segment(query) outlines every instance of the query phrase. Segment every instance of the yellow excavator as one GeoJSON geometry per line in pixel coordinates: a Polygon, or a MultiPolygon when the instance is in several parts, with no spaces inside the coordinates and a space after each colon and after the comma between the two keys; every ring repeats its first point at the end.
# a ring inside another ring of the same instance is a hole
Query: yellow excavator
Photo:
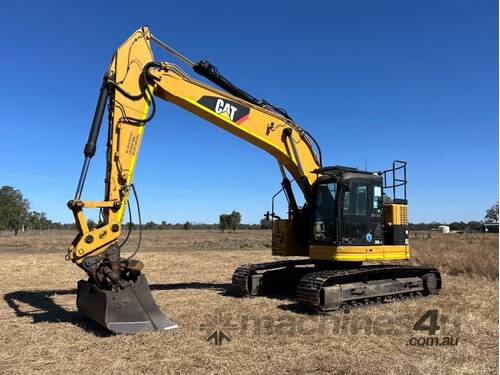
{"type": "Polygon", "coordinates": [[[155,37],[146,26],[131,35],[116,51],[104,77],[84,154],[85,158],[75,196],[67,203],[74,215],[78,234],[71,244],[66,257],[85,271],[89,278],[78,282],[77,308],[91,318],[114,333],[131,333],[173,328],[177,326],[162,313],[153,298],[140,261],[134,258],[142,239],[139,203],[133,181],[133,174],[144,129],[153,118],[156,111],[155,97],[162,98],[255,145],[275,157],[282,176],[282,189],[289,206],[288,218],[279,218],[274,211],[274,196],[272,212],[265,215],[272,221],[272,254],[283,258],[274,262],[244,265],[235,270],[231,281],[236,295],[264,295],[293,285],[296,301],[312,311],[327,312],[348,306],[389,301],[401,297],[438,294],[442,285],[440,273],[436,268],[412,266],[400,261],[410,259],[406,189],[406,162],[396,160],[389,169],[381,172],[370,172],[342,166],[324,166],[319,145],[309,133],[294,122],[286,111],[264,100],[257,99],[236,86],[220,74],[216,67],[207,61],[194,62],[155,37]],[[103,201],[88,201],[81,198],[90,162],[95,153],[99,133],[106,108],[108,114],[105,189],[103,201]],[[129,199],[132,193],[137,204],[139,236],[136,251],[127,258],[121,257],[121,249],[129,237],[132,225],[122,232],[125,213],[132,217],[129,199]],[[156,62],[152,52],[152,43],[172,54],[219,89],[195,79],[170,62],[156,62]],[[99,224],[90,229],[83,211],[89,208],[99,209],[99,224]],[[299,208],[292,187],[294,180],[304,197],[304,204],[299,208]],[[390,265],[386,261],[399,261],[390,265]]]}

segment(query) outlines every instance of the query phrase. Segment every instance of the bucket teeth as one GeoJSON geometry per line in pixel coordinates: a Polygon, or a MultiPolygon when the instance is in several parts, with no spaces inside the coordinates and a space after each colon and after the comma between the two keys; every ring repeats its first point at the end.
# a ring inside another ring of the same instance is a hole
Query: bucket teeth
{"type": "Polygon", "coordinates": [[[165,330],[177,328],[177,324],[169,320],[161,311],[157,305],[152,295],[147,281],[145,276],[141,273],[138,277],[136,282],[129,286],[118,291],[100,289],[94,284],[88,281],[80,280],[78,283],[77,306],[79,311],[83,313],[113,333],[122,334],[134,334],[140,332],[149,332],[159,330],[165,330]]]}

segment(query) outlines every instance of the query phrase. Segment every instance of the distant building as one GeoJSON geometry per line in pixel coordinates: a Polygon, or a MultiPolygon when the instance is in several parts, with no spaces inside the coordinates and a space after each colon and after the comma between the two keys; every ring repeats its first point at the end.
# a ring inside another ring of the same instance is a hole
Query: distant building
{"type": "Polygon", "coordinates": [[[439,227],[438,225],[437,231],[440,233],[449,233],[450,231],[450,227],[446,225],[440,225],[439,227]]]}
{"type": "Polygon", "coordinates": [[[499,233],[499,224],[498,222],[496,223],[484,223],[482,226],[482,231],[485,233],[499,233]]]}

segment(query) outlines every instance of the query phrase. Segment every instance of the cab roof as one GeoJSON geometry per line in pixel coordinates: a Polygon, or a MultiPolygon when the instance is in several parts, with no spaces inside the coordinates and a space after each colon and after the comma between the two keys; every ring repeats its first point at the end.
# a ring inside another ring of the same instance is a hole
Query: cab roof
{"type": "Polygon", "coordinates": [[[339,177],[345,173],[351,173],[368,175],[375,176],[380,176],[382,173],[379,171],[376,172],[372,171],[366,171],[360,170],[356,168],[336,165],[337,166],[330,166],[316,169],[311,172],[320,176],[335,177],[339,177]]]}

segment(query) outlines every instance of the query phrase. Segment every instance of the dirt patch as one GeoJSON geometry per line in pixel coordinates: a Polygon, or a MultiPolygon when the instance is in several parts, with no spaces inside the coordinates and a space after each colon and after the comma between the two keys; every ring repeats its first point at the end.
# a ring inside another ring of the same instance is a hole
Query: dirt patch
{"type": "MultiPolygon", "coordinates": [[[[256,249],[271,248],[271,231],[265,230],[241,230],[234,232],[211,230],[144,230],[141,251],[188,250],[223,250],[246,249],[256,249]]],[[[77,233],[72,231],[61,230],[53,231],[36,231],[20,233],[17,237],[8,232],[0,232],[0,252],[21,252],[30,253],[34,251],[48,253],[66,253],[69,245],[77,233]]],[[[125,247],[125,251],[135,249],[138,231],[133,231],[129,241],[125,247]]]]}

